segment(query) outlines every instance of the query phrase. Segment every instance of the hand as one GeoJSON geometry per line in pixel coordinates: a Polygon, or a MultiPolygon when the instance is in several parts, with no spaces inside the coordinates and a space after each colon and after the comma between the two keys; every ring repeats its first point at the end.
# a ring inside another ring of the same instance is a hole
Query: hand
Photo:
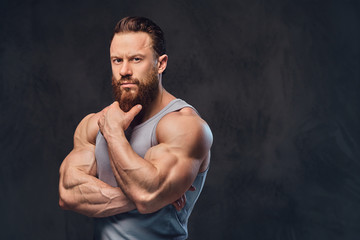
{"type": "MultiPolygon", "coordinates": [[[[177,211],[180,211],[183,207],[184,209],[184,207],[186,203],[186,197],[185,192],[179,199],[172,203],[173,206],[175,207],[177,211]]],[[[188,191],[194,191],[197,189],[193,186],[191,186],[188,191]]]]}
{"type": "Polygon", "coordinates": [[[98,121],[98,125],[101,132],[104,136],[105,138],[111,134],[115,132],[124,131],[128,128],[131,123],[136,115],[141,111],[142,107],[141,105],[137,105],[135,106],[127,112],[124,112],[120,109],[119,104],[116,100],[114,103],[107,107],[102,110],[101,115],[98,121]]]}

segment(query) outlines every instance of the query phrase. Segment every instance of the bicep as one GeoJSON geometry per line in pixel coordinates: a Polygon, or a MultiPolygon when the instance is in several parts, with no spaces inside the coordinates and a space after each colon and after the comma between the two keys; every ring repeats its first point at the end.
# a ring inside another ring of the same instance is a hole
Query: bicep
{"type": "Polygon", "coordinates": [[[192,149],[185,149],[175,145],[162,143],[152,148],[151,148],[145,156],[145,159],[152,163],[152,165],[156,168],[157,174],[157,188],[154,192],[154,195],[160,200],[169,203],[173,202],[186,192],[193,183],[199,171],[202,161],[202,160],[192,155],[192,149]]]}
{"type": "Polygon", "coordinates": [[[157,130],[157,139],[161,143],[150,149],[145,158],[152,162],[161,177],[160,182],[162,183],[159,191],[163,191],[165,195],[170,192],[170,196],[176,199],[176,197],[180,196],[187,191],[195,179],[200,170],[202,164],[208,153],[212,143],[212,135],[210,130],[206,123],[201,119],[199,117],[192,114],[174,114],[167,117],[159,123],[157,130]]]}
{"type": "Polygon", "coordinates": [[[84,118],[82,120],[77,127],[74,134],[74,149],[90,148],[94,146],[95,146],[95,142],[97,134],[99,130],[99,128],[97,122],[100,116],[100,112],[95,114],[90,114],[88,115],[84,118]]]}
{"type": "Polygon", "coordinates": [[[97,114],[89,114],[80,122],[75,131],[74,136],[74,148],[67,156],[64,160],[60,168],[60,174],[61,180],[66,181],[70,178],[70,182],[76,182],[71,180],[71,178],[76,178],[76,174],[73,174],[74,172],[79,171],[89,175],[95,176],[96,172],[95,149],[95,140],[98,129],[97,126],[97,114]]]}
{"type": "Polygon", "coordinates": [[[95,114],[90,114],[85,117],[79,124],[74,134],[74,147],[66,159],[71,166],[76,166],[79,168],[92,175],[95,175],[94,169],[96,173],[95,149],[96,138],[99,128],[97,122],[99,118],[99,113],[95,114]]]}
{"type": "Polygon", "coordinates": [[[61,167],[64,171],[65,170],[69,168],[73,168],[77,170],[85,173],[89,175],[94,176],[96,175],[96,162],[94,152],[91,148],[84,148],[80,149],[73,149],[64,160],[61,167]]]}

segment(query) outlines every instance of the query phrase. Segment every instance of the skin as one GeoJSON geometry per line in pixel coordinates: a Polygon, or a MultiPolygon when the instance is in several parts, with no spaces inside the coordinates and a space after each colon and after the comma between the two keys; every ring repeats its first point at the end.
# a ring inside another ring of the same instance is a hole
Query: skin
{"type": "MultiPolygon", "coordinates": [[[[179,111],[170,113],[165,116],[159,121],[156,131],[156,136],[159,144],[149,149],[143,158],[136,154],[125,137],[124,132],[131,124],[135,125],[145,121],[153,116],[175,98],[162,87],[161,81],[162,73],[166,69],[168,57],[164,55],[156,57],[152,48],[151,38],[145,33],[130,33],[115,34],[110,47],[110,53],[113,76],[118,82],[127,75],[141,80],[151,69],[155,68],[159,77],[159,93],[154,100],[145,108],[139,105],[135,106],[126,113],[119,108],[119,103],[115,102],[98,113],[89,115],[81,121],[74,134],[74,148],[65,159],[60,168],[60,181],[59,185],[60,199],[60,206],[89,216],[99,217],[108,216],[129,211],[136,208],[141,213],[149,213],[154,212],[171,203],[179,210],[184,206],[186,201],[184,193],[188,190],[193,190],[191,185],[199,172],[205,171],[209,164],[209,151],[212,144],[212,134],[207,124],[191,108],[184,108],[179,111]],[[111,166],[119,188],[112,187],[96,178],[95,143],[96,134],[99,128],[108,144],[109,154],[111,166]]],[[[121,88],[129,94],[137,94],[138,86],[125,81],[121,88]]]]}
{"type": "Polygon", "coordinates": [[[97,123],[101,113],[88,115],[81,121],[76,130],[74,136],[74,148],[64,160],[60,168],[59,193],[59,203],[60,207],[66,210],[71,210],[92,217],[106,217],[135,209],[135,204],[126,197],[120,188],[116,188],[109,185],[96,178],[95,142],[96,135],[99,129],[97,123]]]}

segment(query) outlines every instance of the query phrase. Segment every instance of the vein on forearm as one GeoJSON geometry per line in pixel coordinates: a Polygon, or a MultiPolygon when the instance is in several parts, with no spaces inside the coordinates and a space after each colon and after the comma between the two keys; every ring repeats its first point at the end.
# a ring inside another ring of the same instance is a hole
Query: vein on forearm
{"type": "Polygon", "coordinates": [[[110,162],[114,172],[115,177],[120,187],[129,198],[134,199],[130,196],[135,192],[144,191],[150,193],[158,189],[159,183],[160,182],[158,177],[159,175],[158,169],[153,164],[137,155],[133,150],[129,144],[126,139],[122,139],[115,141],[108,141],[110,162]]]}

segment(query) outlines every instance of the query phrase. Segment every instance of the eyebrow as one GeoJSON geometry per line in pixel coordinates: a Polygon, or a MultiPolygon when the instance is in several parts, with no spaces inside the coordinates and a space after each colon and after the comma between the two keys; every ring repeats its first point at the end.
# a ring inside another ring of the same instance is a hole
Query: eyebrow
{"type": "MultiPolygon", "coordinates": [[[[139,57],[145,58],[145,55],[139,53],[137,54],[126,55],[126,57],[132,59],[130,58],[139,57]]],[[[113,55],[109,57],[112,58],[123,58],[116,55],[113,55]]]]}

